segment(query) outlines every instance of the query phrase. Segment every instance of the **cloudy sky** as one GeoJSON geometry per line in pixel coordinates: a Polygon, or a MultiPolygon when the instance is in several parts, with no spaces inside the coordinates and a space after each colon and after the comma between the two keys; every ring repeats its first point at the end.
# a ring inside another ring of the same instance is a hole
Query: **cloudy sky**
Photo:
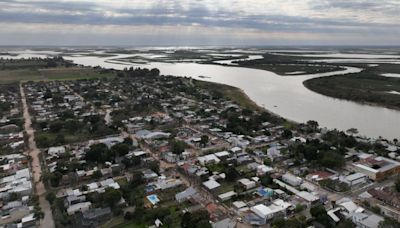
{"type": "Polygon", "coordinates": [[[400,45],[400,0],[394,0],[67,0],[0,0],[0,45],[149,45],[400,45]]]}

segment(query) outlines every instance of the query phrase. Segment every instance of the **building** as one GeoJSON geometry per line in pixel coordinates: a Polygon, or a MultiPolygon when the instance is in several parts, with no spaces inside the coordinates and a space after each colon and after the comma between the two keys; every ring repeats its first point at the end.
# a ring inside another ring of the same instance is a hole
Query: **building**
{"type": "Polygon", "coordinates": [[[299,177],[293,175],[289,173],[287,173],[282,176],[282,180],[288,184],[290,184],[292,186],[298,186],[302,184],[303,180],[299,177]]]}
{"type": "Polygon", "coordinates": [[[266,221],[277,217],[286,215],[286,212],[288,208],[292,206],[291,204],[279,199],[274,201],[271,205],[267,206],[263,204],[259,204],[255,206],[251,207],[251,209],[249,209],[259,217],[266,221]]]}
{"type": "Polygon", "coordinates": [[[365,174],[361,173],[355,173],[345,177],[342,181],[352,186],[359,184],[365,183],[367,180],[367,176],[365,174]]]}
{"type": "Polygon", "coordinates": [[[176,201],[180,203],[182,203],[188,200],[193,197],[197,194],[198,194],[197,190],[192,187],[190,187],[185,190],[176,194],[175,197],[176,201]]]}
{"type": "Polygon", "coordinates": [[[232,197],[236,196],[237,195],[236,192],[232,191],[231,191],[218,195],[218,199],[219,199],[224,202],[225,201],[232,199],[232,197]]]}
{"type": "Polygon", "coordinates": [[[70,207],[67,208],[67,211],[68,215],[72,215],[78,212],[84,212],[88,210],[89,210],[89,209],[91,205],[91,203],[89,202],[81,202],[83,203],[78,203],[70,206],[70,207]]]}
{"type": "Polygon", "coordinates": [[[203,185],[207,190],[212,191],[216,190],[217,189],[221,186],[218,182],[213,179],[209,179],[208,181],[203,182],[203,185]]]}
{"type": "Polygon", "coordinates": [[[353,163],[352,168],[356,171],[362,173],[366,175],[371,179],[375,181],[380,181],[386,178],[387,177],[400,173],[400,162],[395,161],[381,156],[377,157],[372,155],[366,154],[361,154],[359,155],[360,161],[353,163]]]}
{"type": "Polygon", "coordinates": [[[204,166],[210,164],[217,164],[221,162],[221,160],[214,154],[210,154],[208,155],[207,155],[200,157],[197,158],[200,164],[204,166]]]}
{"type": "Polygon", "coordinates": [[[112,218],[112,213],[110,207],[105,207],[107,208],[97,208],[86,211],[82,213],[78,213],[75,217],[76,227],[87,228],[98,227],[104,223],[112,218]]]}
{"type": "Polygon", "coordinates": [[[256,182],[254,181],[252,181],[246,178],[245,178],[238,180],[238,183],[242,186],[247,190],[251,189],[255,187],[256,187],[256,182]]]}
{"type": "Polygon", "coordinates": [[[58,156],[65,153],[66,151],[65,147],[63,146],[60,146],[56,147],[50,147],[48,150],[48,154],[52,156],[58,156]]]}
{"type": "Polygon", "coordinates": [[[365,213],[354,213],[352,217],[353,224],[354,222],[358,228],[375,228],[379,227],[379,223],[384,220],[384,218],[375,214],[369,215],[365,213]]]}
{"type": "Polygon", "coordinates": [[[220,221],[216,222],[212,224],[212,228],[235,228],[236,226],[236,222],[228,218],[224,219],[220,221]]]}

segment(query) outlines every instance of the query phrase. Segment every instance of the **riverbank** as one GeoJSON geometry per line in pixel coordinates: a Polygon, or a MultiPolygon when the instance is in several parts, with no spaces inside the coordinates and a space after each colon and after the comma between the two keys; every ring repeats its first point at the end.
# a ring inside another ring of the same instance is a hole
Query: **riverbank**
{"type": "Polygon", "coordinates": [[[315,78],[303,82],[304,86],[313,91],[330,97],[358,102],[364,104],[377,106],[400,110],[400,95],[396,92],[400,92],[400,78],[388,77],[384,77],[374,70],[369,69],[355,74],[339,75],[335,76],[315,78]]]}

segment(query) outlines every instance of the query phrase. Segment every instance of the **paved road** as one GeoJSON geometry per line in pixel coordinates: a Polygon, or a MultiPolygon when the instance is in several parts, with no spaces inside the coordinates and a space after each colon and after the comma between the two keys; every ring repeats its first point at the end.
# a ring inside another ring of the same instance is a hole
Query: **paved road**
{"type": "Polygon", "coordinates": [[[35,190],[36,195],[39,197],[39,204],[41,208],[44,213],[44,217],[41,221],[39,227],[47,228],[51,228],[55,227],[52,213],[50,205],[45,198],[46,189],[41,179],[42,170],[39,158],[40,150],[37,148],[34,136],[34,131],[32,127],[31,117],[29,113],[28,107],[24,90],[21,83],[20,88],[21,100],[23,107],[24,127],[26,132],[28,136],[28,154],[32,157],[31,163],[31,167],[33,175],[33,183],[35,190]]]}

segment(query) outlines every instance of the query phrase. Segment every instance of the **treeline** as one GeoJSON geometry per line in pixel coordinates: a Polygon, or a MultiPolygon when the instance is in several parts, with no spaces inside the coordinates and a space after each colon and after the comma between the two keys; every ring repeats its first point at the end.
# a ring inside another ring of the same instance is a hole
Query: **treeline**
{"type": "Polygon", "coordinates": [[[379,76],[379,73],[371,69],[367,69],[359,73],[318,78],[305,81],[304,84],[308,89],[324,95],[336,98],[350,100],[362,103],[371,103],[391,108],[400,109],[400,96],[392,92],[394,91],[400,93],[400,78],[388,77],[379,76]]]}
{"type": "Polygon", "coordinates": [[[124,68],[124,70],[123,71],[119,71],[117,74],[118,77],[122,77],[126,76],[133,77],[153,77],[160,76],[160,72],[158,69],[154,68],[149,70],[150,69],[144,68],[135,68],[131,67],[129,68],[124,68]]]}
{"type": "Polygon", "coordinates": [[[32,58],[12,59],[8,59],[0,58],[0,69],[3,70],[29,69],[46,68],[52,68],[61,66],[66,67],[71,67],[76,65],[70,61],[65,60],[64,58],[60,56],[55,56],[57,57],[47,58],[32,58]]]}

